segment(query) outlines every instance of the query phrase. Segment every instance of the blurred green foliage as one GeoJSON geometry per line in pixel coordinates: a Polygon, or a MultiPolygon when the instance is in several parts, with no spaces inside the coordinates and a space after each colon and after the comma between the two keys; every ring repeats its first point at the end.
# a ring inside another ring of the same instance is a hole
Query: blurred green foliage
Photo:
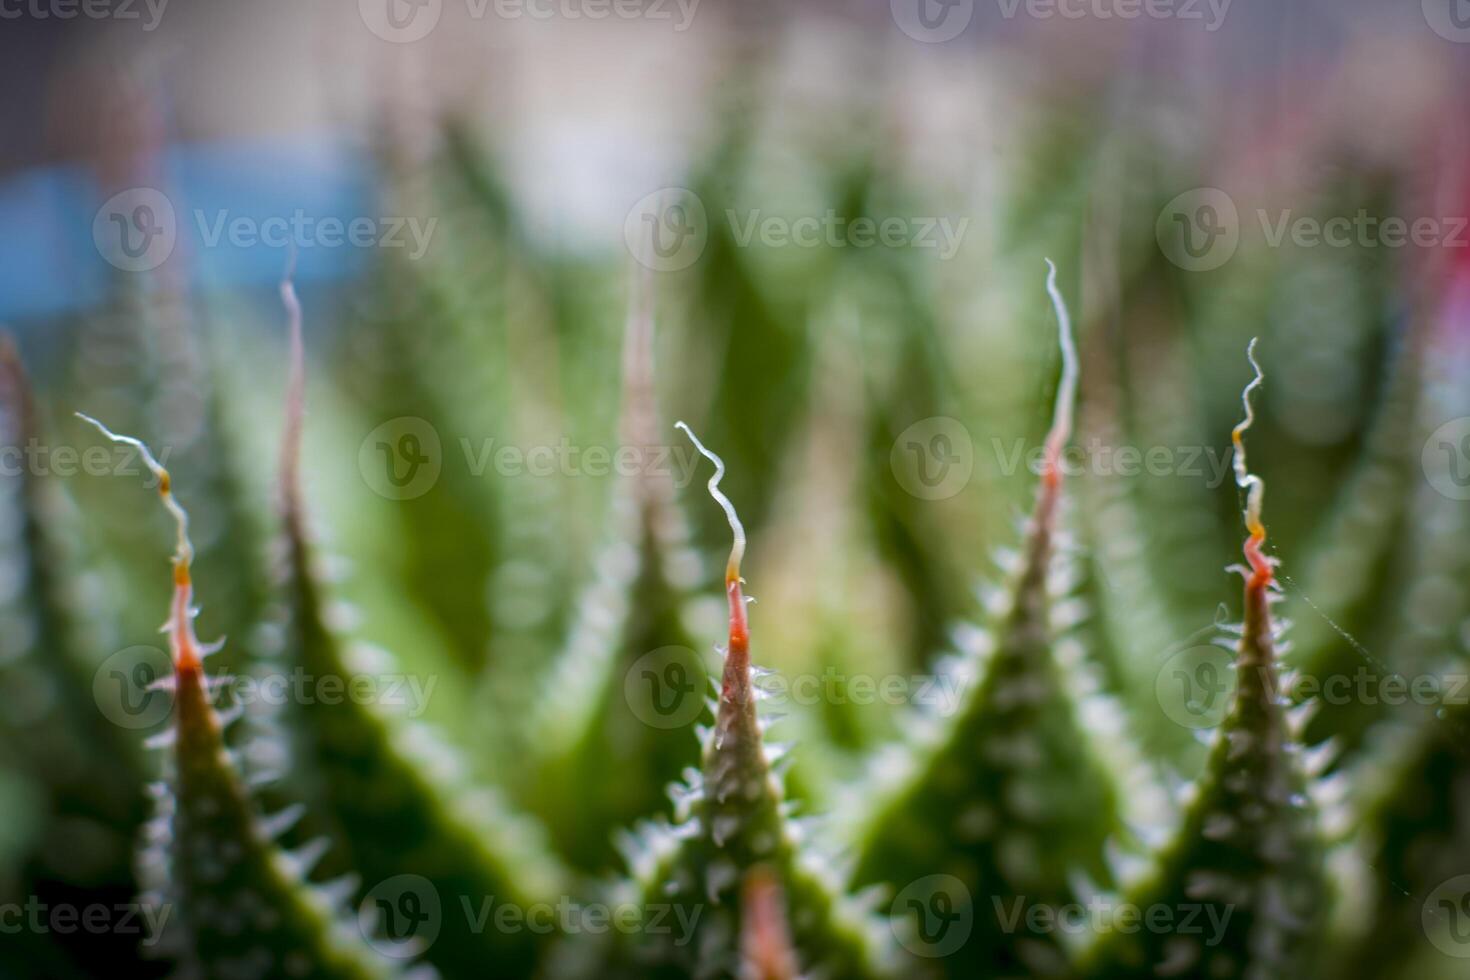
{"type": "MultiPolygon", "coordinates": [[[[1177,149],[1158,120],[1181,110],[1167,99],[1121,111],[1107,90],[1058,96],[1019,127],[1010,156],[974,160],[987,191],[930,179],[854,105],[791,111],[747,81],[731,81],[704,152],[684,180],[707,214],[707,244],[688,268],[647,274],[626,254],[559,250],[532,232],[502,174],[494,134],[455,118],[421,161],[384,137],[377,149],[384,208],[442,217],[430,253],[416,262],[386,250],[363,281],[307,293],[308,383],[303,526],[283,535],[277,477],[287,356],[273,297],[118,281],[112,304],[61,326],[36,352],[34,411],[11,369],[4,399],[7,444],[91,445],[74,408],[162,448],[194,523],[201,633],[230,638],[209,672],[264,673],[282,656],[314,673],[352,675],[337,629],[393,652],[394,673],[437,681],[415,722],[431,724],[453,769],[434,776],[412,751],[402,710],[290,712],[245,721],[267,726],[286,749],[265,803],[308,802],[306,819],[280,846],[327,838],[326,870],[359,872],[352,910],[394,873],[428,875],[447,890],[586,896],[708,885],[719,856],[676,830],[690,825],[666,786],[720,760],[696,717],[664,729],[641,716],[626,679],[653,650],[688,647],[691,683],[718,676],[722,612],[718,567],[728,534],[694,467],[619,477],[572,464],[546,476],[474,464],[488,448],[645,446],[696,463],[671,423],[686,418],[729,467],[723,486],[746,520],[755,663],[790,676],[931,677],[944,653],[965,652],[995,575],[991,554],[1016,547],[1037,481],[1025,466],[1048,426],[1058,364],[1040,257],[1055,259],[1075,315],[1083,365],[1080,404],[1060,526],[1069,591],[1042,598],[1050,557],[999,589],[1012,602],[1081,603],[1064,630],[1042,615],[993,661],[986,694],[940,748],[932,785],[882,809],[891,743],[932,751],[911,704],[829,697],[782,706],[767,740],[794,742],[782,777],[764,756],[739,763],[772,783],[741,817],[740,869],[769,858],[788,891],[799,961],[882,973],[843,891],[956,874],[988,922],[996,878],[1024,881],[1013,850],[975,851],[954,818],[991,812],[1012,784],[959,762],[1033,736],[1057,797],[1029,829],[1054,850],[1030,898],[1059,903],[1082,895],[1067,867],[1118,888],[1104,839],[1127,835],[1127,793],[1092,770],[1147,765],[1158,784],[1221,778],[1229,751],[1209,753],[1160,692],[1173,658],[1244,615],[1229,575],[1242,533],[1228,454],[1253,335],[1268,374],[1251,440],[1253,470],[1266,476],[1271,552],[1282,560],[1285,698],[1300,701],[1336,675],[1451,679],[1465,675],[1470,504],[1435,488],[1443,462],[1429,435],[1470,415],[1470,324],[1464,259],[1442,250],[1266,245],[1243,196],[1241,248],[1217,270],[1188,271],[1169,261],[1155,231],[1166,202],[1231,168],[1177,149]],[[729,213],[968,220],[959,251],[742,243],[729,213]],[[392,500],[371,472],[374,431],[409,416],[437,434],[439,476],[423,494],[392,500]],[[966,437],[973,471],[954,494],[930,500],[894,448],[912,425],[949,418],[966,437]],[[452,799],[481,788],[533,831],[478,841],[452,799]],[[989,699],[1035,673],[1055,701],[1029,729],[989,699]],[[306,561],[312,533],[351,568],[336,581],[306,561]],[[632,846],[618,849],[618,829],[661,818],[674,824],[632,846]],[[647,354],[624,358],[643,304],[652,333],[647,354]],[[1159,466],[1124,465],[1118,449],[1159,453],[1159,466]],[[793,808],[835,819],[795,828],[793,808]],[[628,383],[651,364],[652,395],[628,383]]],[[[165,517],[131,481],[25,472],[3,477],[5,563],[0,582],[0,902],[125,903],[140,891],[131,859],[155,762],[96,686],[117,651],[151,644],[168,598],[165,517]]],[[[1306,902],[1331,941],[1293,967],[1256,949],[1246,921],[1210,976],[1453,977],[1458,967],[1420,927],[1445,883],[1470,872],[1470,778],[1461,705],[1397,704],[1359,695],[1325,702],[1260,767],[1332,747],[1293,778],[1326,802],[1289,826],[1293,858],[1242,876],[1275,887],[1329,857],[1306,902]]],[[[1262,192],[1308,216],[1412,214],[1425,180],[1329,141],[1301,150],[1326,178],[1262,192]]],[[[149,971],[134,936],[22,931],[0,944],[0,975],[42,977],[149,971]]],[[[451,977],[478,963],[507,977],[639,962],[639,950],[585,951],[569,936],[501,948],[450,929],[423,956],[451,977]]],[[[1067,975],[1075,950],[1018,952],[1016,938],[983,928],[968,952],[926,961],[893,932],[888,969],[953,975],[1067,975]]],[[[1156,891],[1191,895],[1190,872],[1240,856],[1149,839],[1128,844],[1167,865],[1156,891]]],[[[705,929],[694,958],[729,974],[738,937],[705,929]]],[[[742,918],[738,897],[714,884],[725,929],[742,918]]],[[[1201,829],[1160,811],[1154,831],[1201,829]]],[[[699,975],[680,952],[658,968],[699,975]]]]}

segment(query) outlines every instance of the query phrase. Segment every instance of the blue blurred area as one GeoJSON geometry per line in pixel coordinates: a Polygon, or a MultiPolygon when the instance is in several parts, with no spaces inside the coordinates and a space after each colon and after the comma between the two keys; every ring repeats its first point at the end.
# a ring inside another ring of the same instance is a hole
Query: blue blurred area
{"type": "MultiPolygon", "coordinates": [[[[297,276],[300,281],[334,280],[362,273],[369,250],[392,228],[391,218],[375,202],[368,158],[348,142],[330,136],[293,140],[246,140],[170,147],[162,156],[160,190],[174,206],[177,239],[163,269],[199,287],[268,285],[280,280],[292,242],[298,249],[297,276]],[[373,244],[354,243],[347,234],[332,234],[333,221],[372,230],[373,244]]],[[[93,238],[94,221],[107,196],[89,169],[70,163],[22,171],[0,181],[0,283],[0,320],[12,322],[47,318],[89,308],[101,303],[118,275],[152,281],[152,273],[120,271],[108,263],[93,238]]],[[[399,236],[412,247],[413,238],[405,231],[399,236]]]]}
{"type": "Polygon", "coordinates": [[[26,316],[53,314],[98,303],[111,271],[92,245],[90,216],[85,222],[74,221],[82,195],[93,196],[83,172],[75,166],[54,166],[18,174],[0,184],[0,221],[8,232],[0,240],[0,317],[7,319],[26,316]]]}

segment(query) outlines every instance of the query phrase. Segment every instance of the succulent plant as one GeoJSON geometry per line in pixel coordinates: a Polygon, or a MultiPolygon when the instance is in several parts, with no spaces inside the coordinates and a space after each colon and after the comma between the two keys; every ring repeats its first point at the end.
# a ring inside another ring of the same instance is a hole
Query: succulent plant
{"type": "MultiPolygon", "coordinates": [[[[1466,502],[1416,479],[1432,462],[1459,466],[1470,381],[1464,296],[1357,330],[1387,354],[1344,459],[1291,438],[1266,376],[1303,370],[1291,345],[1245,346],[1235,325],[1196,341],[1172,329],[1158,261],[1123,227],[1115,245],[1143,322],[1121,340],[1084,304],[1075,343],[1061,262],[1039,287],[1039,241],[995,261],[1023,286],[995,301],[1018,324],[975,339],[929,294],[961,289],[899,259],[867,255],[766,270],[720,226],[696,269],[627,277],[575,259],[539,255],[471,136],[455,125],[423,184],[385,171],[455,215],[442,250],[419,264],[390,258],[341,315],[353,328],[308,348],[294,285],[283,285],[287,340],[172,325],[127,333],[142,369],[111,379],[104,405],[130,407],[127,436],[53,365],[35,396],[11,345],[0,348],[0,421],[5,448],[46,441],[98,448],[93,430],[54,421],[76,407],[97,412],[104,446],[128,451],[176,524],[171,578],[156,575],[157,514],[120,482],[0,473],[0,808],[0,906],[137,908],[144,934],[111,923],[84,939],[28,927],[0,946],[3,976],[85,976],[105,966],[210,977],[1084,978],[1450,978],[1470,951],[1470,721],[1460,692],[1467,624],[1466,502]],[[1159,445],[1194,433],[1232,467],[1237,490],[1071,471],[1083,444],[1159,445]],[[632,462],[590,479],[530,479],[474,464],[547,429],[632,462]],[[959,453],[1043,430],[1034,469],[981,467],[949,494],[935,490],[959,453]],[[1396,681],[1439,685],[1409,713],[1379,696],[1396,681]],[[1245,513],[1243,591],[1219,573],[1245,513]],[[145,645],[135,626],[167,607],[165,652],[145,645]],[[1330,682],[1364,670],[1377,695],[1340,697],[1330,682]],[[1265,473],[1283,504],[1266,551],[1265,473]],[[807,275],[830,295],[811,303],[783,285],[807,275]],[[1055,336],[1062,366],[1054,395],[1043,379],[1055,336]],[[1333,499],[1303,504],[1299,473],[1333,499]],[[704,466],[713,508],[688,481],[704,466]],[[361,569],[345,577],[326,540],[361,569]],[[1018,529],[1002,515],[1030,497],[1018,529]],[[997,389],[969,391],[972,368],[997,389]],[[662,400],[692,421],[668,425],[662,400]]],[[[884,189],[878,157],[826,185],[852,211],[872,208],[884,189]]],[[[696,184],[714,206],[749,148],[737,133],[696,184]]],[[[1070,204],[1023,194],[1027,222],[1071,223],[1070,204]]]]}

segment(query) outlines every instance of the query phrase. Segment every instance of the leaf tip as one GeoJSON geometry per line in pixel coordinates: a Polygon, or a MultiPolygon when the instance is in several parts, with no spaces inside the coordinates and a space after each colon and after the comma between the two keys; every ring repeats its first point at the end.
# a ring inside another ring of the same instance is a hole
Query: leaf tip
{"type": "Polygon", "coordinates": [[[1061,481],[1061,453],[1071,433],[1079,369],[1069,313],[1057,283],[1057,268],[1050,258],[1044,258],[1048,269],[1046,289],[1051,300],[1058,327],[1059,344],[1062,357],[1062,373],[1055,402],[1053,422],[1046,438],[1042,476],[1045,486],[1054,493],[1061,481]]]}
{"type": "Polygon", "coordinates": [[[1261,551],[1267,536],[1261,517],[1264,491],[1263,479],[1249,471],[1243,437],[1256,420],[1252,396],[1263,384],[1264,374],[1256,355],[1258,338],[1252,338],[1247,347],[1247,358],[1255,373],[1242,391],[1244,418],[1232,429],[1233,459],[1237,485],[1247,493],[1243,517],[1249,536],[1243,550],[1251,569],[1250,586],[1255,589],[1263,589],[1272,581],[1272,561],[1261,551]]]}
{"type": "Polygon", "coordinates": [[[197,611],[192,608],[192,584],[190,572],[195,551],[190,539],[188,514],[173,494],[171,475],[145,443],[136,437],[117,434],[100,421],[82,412],[75,412],[76,416],[94,427],[112,442],[136,449],[144,464],[157,481],[160,499],[175,521],[176,529],[176,548],[173,560],[174,595],[169,619],[163,628],[169,634],[175,668],[179,672],[199,672],[202,668],[202,653],[192,624],[197,611]]]}

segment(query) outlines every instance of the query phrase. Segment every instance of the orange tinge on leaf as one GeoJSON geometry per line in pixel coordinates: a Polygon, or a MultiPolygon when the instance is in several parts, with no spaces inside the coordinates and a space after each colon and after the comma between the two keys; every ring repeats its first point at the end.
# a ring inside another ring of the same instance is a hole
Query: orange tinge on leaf
{"type": "Polygon", "coordinates": [[[163,628],[169,637],[171,653],[176,673],[199,674],[202,670],[203,649],[196,636],[193,621],[196,612],[192,605],[192,582],[190,572],[194,551],[188,535],[188,515],[174,497],[170,475],[141,440],[114,433],[99,421],[82,413],[76,413],[78,417],[92,425],[111,441],[134,448],[157,481],[160,498],[175,520],[177,535],[173,566],[174,592],[169,619],[163,628]]]}
{"type": "Polygon", "coordinates": [[[743,913],[741,944],[741,980],[795,980],[799,973],[789,929],[782,890],[775,876],[767,867],[757,867],[747,874],[742,895],[743,913]]]}
{"type": "Polygon", "coordinates": [[[740,566],[746,546],[745,531],[732,503],[718,487],[725,473],[723,460],[704,446],[688,425],[681,421],[675,424],[688,435],[700,453],[717,467],[707,484],[708,492],[725,511],[733,536],[732,548],[727,564],[725,582],[729,607],[729,642],[722,684],[722,701],[734,704],[746,704],[750,699],[749,641],[747,601],[743,594],[740,566]]]}
{"type": "Polygon", "coordinates": [[[1265,590],[1273,579],[1272,562],[1261,550],[1267,537],[1261,517],[1264,484],[1260,477],[1250,473],[1247,467],[1243,435],[1255,421],[1251,394],[1262,385],[1264,376],[1255,355],[1257,340],[1253,337],[1248,346],[1246,354],[1256,374],[1242,392],[1242,402],[1246,417],[1231,431],[1234,450],[1234,465],[1238,486],[1246,491],[1247,497],[1244,513],[1244,520],[1249,536],[1243,548],[1250,570],[1247,588],[1253,591],[1265,590]]]}

